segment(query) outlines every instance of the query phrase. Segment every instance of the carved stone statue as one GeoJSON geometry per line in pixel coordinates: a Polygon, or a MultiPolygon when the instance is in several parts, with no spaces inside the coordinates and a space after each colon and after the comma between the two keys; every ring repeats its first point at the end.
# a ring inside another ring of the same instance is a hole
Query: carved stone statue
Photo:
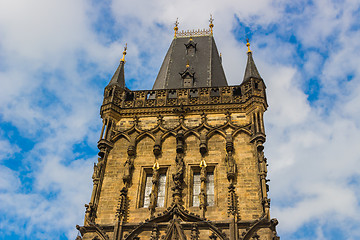
{"type": "Polygon", "coordinates": [[[200,178],[201,182],[199,198],[199,208],[203,210],[202,213],[203,218],[205,215],[205,211],[207,203],[207,201],[206,196],[207,198],[206,191],[206,186],[207,176],[206,163],[203,159],[200,165],[201,169],[200,170],[200,178]]]}
{"type": "Polygon", "coordinates": [[[232,155],[232,151],[229,151],[225,158],[227,174],[228,175],[228,179],[233,179],[235,175],[236,169],[235,161],[232,155]]]}
{"type": "Polygon", "coordinates": [[[158,166],[157,168],[154,164],[153,170],[152,183],[152,190],[150,196],[150,200],[149,209],[151,210],[151,214],[153,214],[153,212],[155,209],[157,202],[156,203],[158,193],[157,190],[158,190],[157,186],[159,181],[159,175],[158,166]]]}
{"type": "Polygon", "coordinates": [[[174,174],[173,175],[173,179],[175,186],[181,186],[181,185],[183,181],[184,167],[183,154],[177,154],[175,161],[176,161],[176,170],[174,174]]]}
{"type": "Polygon", "coordinates": [[[93,221],[95,217],[95,210],[93,204],[90,202],[89,204],[85,204],[86,211],[85,212],[85,220],[88,220],[89,222],[93,222],[93,221]]]}
{"type": "Polygon", "coordinates": [[[153,167],[153,171],[152,182],[153,184],[157,184],[159,180],[159,173],[158,168],[153,167]]]}
{"type": "Polygon", "coordinates": [[[97,178],[99,174],[99,169],[97,165],[96,164],[95,162],[94,164],[94,168],[93,166],[94,169],[92,177],[93,180],[97,178]]]}
{"type": "Polygon", "coordinates": [[[98,158],[98,162],[96,165],[94,162],[94,170],[93,174],[92,179],[96,179],[100,178],[100,173],[104,163],[102,158],[98,158]]]}
{"type": "Polygon", "coordinates": [[[156,195],[158,195],[154,192],[156,191],[152,191],[150,195],[150,199],[149,208],[151,211],[155,211],[154,210],[156,206],[156,197],[157,199],[156,195]]]}
{"type": "Polygon", "coordinates": [[[125,184],[125,182],[129,183],[131,179],[131,175],[133,167],[133,164],[132,157],[130,157],[125,161],[124,165],[124,169],[123,180],[125,184]]]}

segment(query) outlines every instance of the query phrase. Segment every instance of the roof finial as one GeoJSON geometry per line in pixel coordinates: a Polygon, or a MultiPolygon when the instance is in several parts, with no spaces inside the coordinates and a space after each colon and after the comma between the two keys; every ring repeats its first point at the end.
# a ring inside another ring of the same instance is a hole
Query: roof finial
{"type": "Polygon", "coordinates": [[[177,18],[175,23],[174,32],[174,38],[177,38],[178,26],[179,25],[178,18],[177,18]]]}
{"type": "Polygon", "coordinates": [[[125,62],[125,55],[127,54],[126,50],[127,52],[127,43],[126,43],[124,48],[123,55],[122,59],[119,61],[124,62],[125,62]]]}
{"type": "Polygon", "coordinates": [[[159,165],[157,161],[155,159],[155,162],[152,168],[153,169],[154,169],[158,170],[159,169],[159,165]]]}
{"type": "Polygon", "coordinates": [[[205,167],[206,168],[207,167],[207,163],[206,163],[205,159],[202,159],[199,165],[201,167],[205,167]]]}
{"type": "Polygon", "coordinates": [[[213,23],[214,19],[212,18],[212,14],[210,14],[210,18],[209,22],[210,22],[209,26],[211,31],[211,34],[213,34],[213,30],[214,24],[213,23]]]}
{"type": "Polygon", "coordinates": [[[187,60],[186,68],[189,68],[190,64],[189,66],[189,60],[187,60]]]}
{"type": "Polygon", "coordinates": [[[248,47],[248,51],[246,52],[250,53],[252,52],[250,49],[250,45],[248,37],[246,40],[247,42],[246,46],[248,47]]]}

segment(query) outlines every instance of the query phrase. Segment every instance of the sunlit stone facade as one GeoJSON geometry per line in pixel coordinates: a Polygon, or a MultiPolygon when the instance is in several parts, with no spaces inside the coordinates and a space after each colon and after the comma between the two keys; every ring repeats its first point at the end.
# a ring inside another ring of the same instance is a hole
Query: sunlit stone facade
{"type": "Polygon", "coordinates": [[[105,89],[103,104],[100,111],[103,122],[100,139],[98,143],[99,153],[98,163],[94,167],[93,181],[94,185],[90,201],[86,206],[84,226],[76,226],[82,235],[77,238],[86,240],[101,239],[193,239],[229,239],[234,240],[257,239],[266,240],[279,239],[276,232],[277,219],[270,219],[267,178],[267,161],[263,153],[265,134],[263,115],[267,108],[265,85],[257,70],[250,51],[243,81],[235,86],[228,86],[223,72],[219,55],[210,29],[195,36],[187,35],[175,36],[152,90],[140,91],[131,91],[125,87],[124,66],[125,62],[124,57],[109,84],[105,89]],[[208,66],[206,72],[202,71],[204,64],[208,66]]]}

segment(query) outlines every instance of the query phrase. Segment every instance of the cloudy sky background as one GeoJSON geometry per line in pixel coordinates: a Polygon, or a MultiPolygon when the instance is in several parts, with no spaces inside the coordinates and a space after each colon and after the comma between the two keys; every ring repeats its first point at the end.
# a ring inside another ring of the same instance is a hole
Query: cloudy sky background
{"type": "Polygon", "coordinates": [[[271,215],[279,220],[278,232],[282,239],[360,239],[360,149],[360,4],[358,0],[333,1],[329,0],[307,1],[264,0],[182,1],[134,1],[108,0],[104,1],[68,0],[55,1],[41,0],[0,0],[0,225],[1,239],[73,239],[78,235],[74,225],[83,223],[84,205],[89,201],[92,187],[91,175],[97,152],[96,145],[101,128],[99,113],[104,88],[117,68],[124,44],[128,42],[128,54],[126,58],[126,79],[128,87],[133,90],[151,88],[173,36],[173,22],[179,17],[179,30],[208,28],[209,12],[214,15],[214,36],[221,55],[229,84],[239,84],[243,76],[246,60],[246,36],[250,39],[253,55],[258,68],[267,85],[269,108],[265,116],[268,140],[264,149],[269,162],[271,215]]]}

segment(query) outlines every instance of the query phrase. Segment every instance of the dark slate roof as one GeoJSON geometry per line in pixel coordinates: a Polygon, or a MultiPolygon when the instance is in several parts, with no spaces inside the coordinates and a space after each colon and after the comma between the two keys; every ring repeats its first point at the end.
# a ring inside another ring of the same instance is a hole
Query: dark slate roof
{"type": "Polygon", "coordinates": [[[121,60],[119,65],[110,82],[109,82],[108,86],[117,85],[120,87],[125,88],[125,79],[124,68],[125,62],[122,60],[121,60]]]}
{"type": "Polygon", "coordinates": [[[245,82],[251,78],[253,78],[262,79],[258,71],[252,56],[252,51],[248,52],[248,58],[246,67],[244,77],[243,82],[245,82]]]}
{"type": "Polygon", "coordinates": [[[165,57],[153,87],[153,89],[168,89],[183,88],[183,79],[181,73],[185,72],[187,68],[186,64],[189,64],[189,69],[194,72],[194,87],[228,86],[216,45],[212,35],[207,35],[205,36],[196,36],[192,37],[192,41],[190,41],[190,37],[182,37],[174,38],[165,57]],[[193,54],[190,52],[195,50],[193,54]],[[194,49],[190,51],[191,47],[194,49]]]}

